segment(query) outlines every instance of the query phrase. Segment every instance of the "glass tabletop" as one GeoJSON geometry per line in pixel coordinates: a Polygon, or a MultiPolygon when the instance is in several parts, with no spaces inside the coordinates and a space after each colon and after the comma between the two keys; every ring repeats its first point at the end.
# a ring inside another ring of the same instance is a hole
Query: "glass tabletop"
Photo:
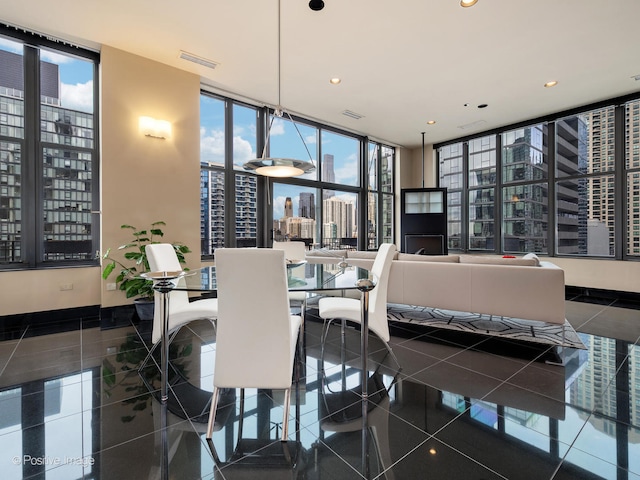
{"type": "MultiPolygon", "coordinates": [[[[376,280],[372,272],[363,268],[352,266],[341,267],[335,264],[313,263],[296,264],[287,266],[287,274],[289,291],[307,291],[305,292],[357,289],[356,282],[361,279],[370,279],[375,285],[376,280]]],[[[215,265],[188,271],[177,285],[175,290],[210,292],[217,292],[215,265]]]]}

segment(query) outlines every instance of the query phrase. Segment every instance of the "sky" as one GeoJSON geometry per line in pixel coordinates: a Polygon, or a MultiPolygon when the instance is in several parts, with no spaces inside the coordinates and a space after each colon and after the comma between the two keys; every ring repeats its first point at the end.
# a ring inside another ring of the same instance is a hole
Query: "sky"
{"type": "MultiPolygon", "coordinates": [[[[68,109],[77,110],[84,112],[91,113],[93,109],[93,62],[82,60],[73,57],[56,53],[41,49],[41,60],[59,65],[61,106],[68,109]]],[[[0,49],[11,52],[21,54],[22,52],[22,44],[0,37],[0,49]]]]}

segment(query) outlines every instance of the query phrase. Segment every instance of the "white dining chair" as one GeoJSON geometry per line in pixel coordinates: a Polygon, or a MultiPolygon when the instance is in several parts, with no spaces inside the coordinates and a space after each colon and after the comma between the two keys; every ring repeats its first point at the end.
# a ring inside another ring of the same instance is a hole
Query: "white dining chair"
{"type": "MultiPolygon", "coordinates": [[[[167,331],[169,335],[169,342],[171,342],[182,326],[190,322],[203,319],[210,320],[214,328],[218,310],[218,299],[212,298],[190,301],[187,291],[172,290],[169,294],[169,310],[167,331]]],[[[167,243],[149,244],[145,248],[151,272],[172,271],[179,271],[183,269],[172,244],[167,243]]],[[[162,324],[164,320],[162,313],[162,301],[161,294],[154,292],[154,315],[152,331],[152,348],[142,365],[144,367],[162,338],[162,324]]]]}
{"type": "MultiPolygon", "coordinates": [[[[383,342],[397,363],[395,356],[388,344],[390,337],[387,315],[387,294],[389,275],[393,258],[396,252],[395,244],[381,244],[371,270],[377,282],[375,287],[369,294],[368,329],[376,334],[383,342]]],[[[323,344],[331,322],[337,319],[345,320],[360,324],[362,315],[361,299],[337,297],[325,297],[320,299],[318,303],[319,315],[325,322],[323,336],[323,344]]]]}
{"type": "Polygon", "coordinates": [[[281,441],[287,441],[291,389],[293,377],[294,361],[301,323],[301,316],[291,315],[287,293],[287,277],[284,252],[272,249],[221,248],[216,250],[216,274],[219,298],[212,401],[206,438],[211,449],[213,444],[211,438],[219,394],[222,388],[240,388],[240,416],[243,417],[244,395],[245,388],[281,389],[285,391],[282,433],[281,441]]]}

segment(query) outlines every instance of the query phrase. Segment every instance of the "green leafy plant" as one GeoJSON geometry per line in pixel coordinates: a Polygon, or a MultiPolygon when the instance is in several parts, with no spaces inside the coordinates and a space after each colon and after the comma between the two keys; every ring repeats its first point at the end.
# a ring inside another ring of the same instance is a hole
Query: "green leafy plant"
{"type": "MultiPolygon", "coordinates": [[[[116,251],[124,251],[124,259],[132,263],[127,265],[112,256],[112,248],[108,248],[101,256],[104,262],[102,277],[106,281],[112,274],[117,273],[115,280],[118,289],[124,291],[127,298],[135,297],[149,300],[153,299],[153,282],[139,277],[140,274],[150,271],[148,260],[145,249],[148,244],[161,243],[158,239],[163,237],[164,233],[160,227],[167,224],[162,221],[151,223],[151,228],[142,230],[132,225],[121,225],[122,229],[132,230],[132,240],[118,247],[116,251]]],[[[192,251],[186,246],[180,243],[172,243],[180,263],[186,263],[184,255],[192,251]]]]}

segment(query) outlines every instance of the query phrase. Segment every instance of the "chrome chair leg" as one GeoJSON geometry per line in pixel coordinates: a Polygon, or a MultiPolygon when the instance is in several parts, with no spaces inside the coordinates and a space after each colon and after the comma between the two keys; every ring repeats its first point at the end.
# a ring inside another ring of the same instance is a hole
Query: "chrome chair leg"
{"type": "Polygon", "coordinates": [[[289,414],[290,406],[290,400],[291,388],[285,389],[284,402],[283,426],[282,431],[281,441],[285,443],[288,439],[289,414]]]}
{"type": "Polygon", "coordinates": [[[214,425],[217,407],[218,402],[220,394],[220,390],[218,387],[214,387],[212,395],[211,405],[210,410],[208,424],[207,428],[206,439],[211,449],[213,447],[212,436],[214,425]]]}

